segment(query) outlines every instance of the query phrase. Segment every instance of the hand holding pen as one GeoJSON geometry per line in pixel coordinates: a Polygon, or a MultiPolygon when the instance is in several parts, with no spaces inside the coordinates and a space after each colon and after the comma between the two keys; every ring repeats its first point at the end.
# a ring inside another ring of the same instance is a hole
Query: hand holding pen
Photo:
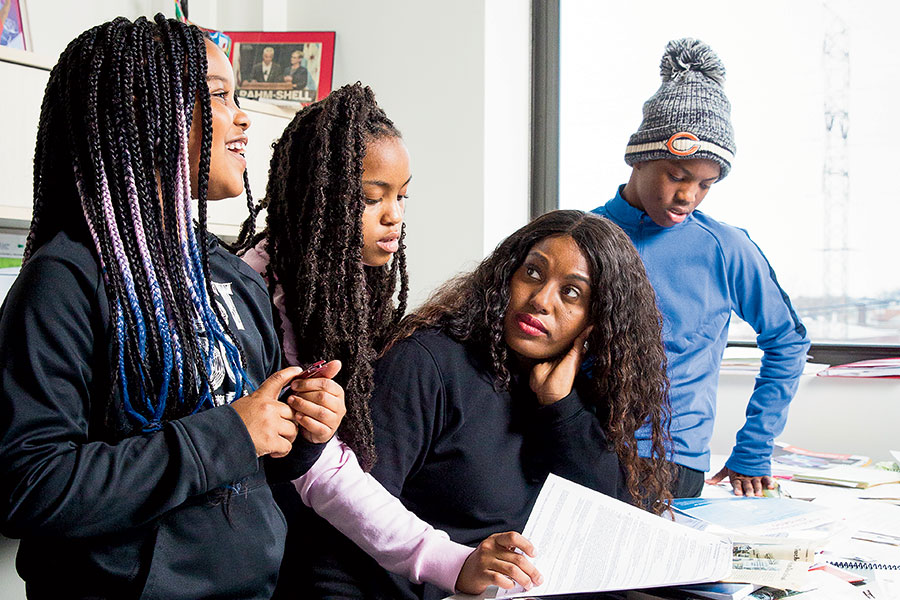
{"type": "Polygon", "coordinates": [[[291,394],[285,399],[294,412],[294,422],[298,425],[300,434],[308,441],[314,443],[325,443],[334,435],[346,412],[343,388],[332,379],[340,371],[341,362],[337,360],[326,362],[321,360],[306,367],[302,373],[290,383],[291,394]]]}

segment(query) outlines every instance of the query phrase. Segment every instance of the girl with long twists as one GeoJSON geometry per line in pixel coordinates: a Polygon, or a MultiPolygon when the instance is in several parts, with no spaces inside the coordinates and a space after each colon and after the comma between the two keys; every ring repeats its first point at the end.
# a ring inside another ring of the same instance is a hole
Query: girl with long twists
{"type": "MultiPolygon", "coordinates": [[[[371,406],[378,460],[371,473],[411,510],[461,544],[473,544],[498,531],[521,530],[549,471],[658,513],[669,499],[667,383],[659,313],[640,258],[625,234],[610,221],[579,211],[554,211],[543,216],[509,236],[478,268],[445,284],[425,305],[404,319],[388,350],[377,364],[371,406]],[[655,459],[638,458],[635,433],[645,422],[651,425],[655,459]]],[[[440,592],[429,586],[413,587],[389,576],[345,542],[326,545],[318,562],[318,577],[340,588],[344,597],[375,598],[441,598],[440,592]]]]}
{"type": "Polygon", "coordinates": [[[206,202],[236,196],[246,187],[244,151],[250,119],[235,103],[233,73],[225,55],[196,28],[157,15],[155,21],[117,19],[88,30],[68,45],[50,75],[41,111],[34,167],[34,212],[21,271],[0,312],[0,519],[3,535],[21,538],[17,566],[30,598],[269,598],[274,588],[286,533],[283,518],[273,499],[260,460],[277,456],[286,476],[297,477],[317,459],[322,446],[305,443],[327,440],[339,423],[344,404],[341,388],[329,379],[340,366],[331,363],[317,380],[293,381],[301,369],[279,370],[280,350],[264,282],[240,260],[223,250],[206,229],[206,202]],[[293,391],[283,403],[278,398],[289,383],[293,391]],[[302,425],[304,442],[293,444],[302,425]],[[198,202],[195,230],[192,198],[198,202]],[[310,419],[311,403],[320,421],[310,419]]]}
{"type": "Polygon", "coordinates": [[[520,555],[498,560],[499,548],[520,547],[530,552],[532,547],[520,535],[511,532],[497,536],[478,550],[450,541],[446,534],[421,521],[366,473],[375,461],[368,401],[373,387],[373,363],[389,331],[405,312],[407,292],[403,217],[411,177],[409,155],[399,131],[376,102],[372,90],[358,83],[337,89],[326,98],[299,111],[274,146],[267,192],[267,229],[254,239],[243,258],[268,280],[281,331],[285,357],[290,364],[307,364],[322,358],[338,358],[344,366],[336,379],[346,390],[347,413],[336,438],[330,441],[316,465],[294,483],[275,487],[276,498],[290,521],[288,539],[276,598],[326,598],[330,592],[308,567],[314,564],[321,539],[338,536],[325,519],[377,559],[382,566],[416,582],[426,581],[443,589],[480,593],[490,584],[513,585],[508,576],[528,587],[540,575],[531,567],[519,568],[520,555]],[[399,305],[392,303],[396,291],[399,305]]]}
{"type": "Polygon", "coordinates": [[[374,463],[371,422],[366,402],[372,386],[372,364],[389,326],[396,324],[405,311],[408,287],[403,229],[403,217],[410,176],[409,155],[398,130],[375,102],[372,90],[357,83],[335,90],[325,99],[301,109],[274,145],[265,202],[267,210],[266,229],[252,240],[252,247],[243,258],[267,278],[280,323],[286,361],[292,364],[308,364],[325,357],[341,359],[342,371],[336,378],[346,390],[347,414],[338,431],[343,441],[354,450],[366,470],[374,463]],[[398,280],[400,284],[397,307],[392,306],[398,280]]]}

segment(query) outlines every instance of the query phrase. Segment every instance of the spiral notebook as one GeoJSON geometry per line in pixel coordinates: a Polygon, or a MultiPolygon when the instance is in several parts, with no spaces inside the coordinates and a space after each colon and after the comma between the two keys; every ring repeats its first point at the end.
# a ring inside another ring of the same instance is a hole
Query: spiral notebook
{"type": "Polygon", "coordinates": [[[842,569],[855,570],[883,570],[900,571],[900,564],[893,564],[877,562],[871,562],[847,560],[848,561],[826,561],[831,565],[842,569]]]}

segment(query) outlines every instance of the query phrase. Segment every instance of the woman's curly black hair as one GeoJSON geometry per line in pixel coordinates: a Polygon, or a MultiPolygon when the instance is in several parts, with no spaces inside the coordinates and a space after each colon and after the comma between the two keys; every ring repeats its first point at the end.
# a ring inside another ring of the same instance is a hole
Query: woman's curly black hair
{"type": "Polygon", "coordinates": [[[284,291],[286,314],[295,336],[300,364],[322,359],[340,359],[343,366],[335,380],[343,386],[348,411],[337,433],[355,451],[366,471],[374,464],[373,428],[368,403],[373,387],[373,362],[388,333],[405,312],[408,292],[404,236],[401,232],[400,248],[389,266],[373,267],[362,265],[364,196],[362,186],[363,162],[368,144],[375,140],[402,136],[377,103],[371,89],[358,83],[344,86],[298,112],[274,146],[265,201],[267,208],[267,228],[244,245],[244,251],[265,239],[269,261],[266,274],[272,295],[279,284],[284,291]],[[392,303],[398,278],[400,282],[397,307],[392,303]]]}
{"type": "Polygon", "coordinates": [[[589,336],[583,366],[589,377],[590,387],[586,400],[598,407],[598,414],[608,414],[607,433],[625,470],[627,488],[636,504],[650,506],[660,513],[671,498],[672,469],[666,458],[672,443],[668,433],[669,411],[666,360],[661,337],[661,320],[654,293],[639,255],[624,232],[610,220],[577,210],[559,210],[545,214],[509,236],[472,272],[459,276],[445,284],[420,308],[405,318],[392,339],[392,344],[423,328],[438,328],[486,358],[501,389],[509,386],[512,357],[504,336],[504,317],[509,303],[511,278],[536,243],[551,236],[571,236],[589,262],[591,279],[590,324],[594,326],[589,336]],[[653,458],[645,459],[638,456],[635,432],[646,423],[650,424],[653,458]]]}

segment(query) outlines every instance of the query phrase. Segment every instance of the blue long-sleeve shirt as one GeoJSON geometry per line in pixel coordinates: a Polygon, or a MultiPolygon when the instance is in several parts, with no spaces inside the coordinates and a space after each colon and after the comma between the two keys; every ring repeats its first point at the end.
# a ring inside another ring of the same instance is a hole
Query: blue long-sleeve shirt
{"type": "MultiPolygon", "coordinates": [[[[715,419],[718,376],[732,311],[752,326],[757,334],[757,345],[765,353],[748,407],[746,422],[736,437],[736,443],[726,465],[735,472],[751,476],[769,474],[773,440],[784,429],[788,406],[795,393],[810,344],[805,330],[763,253],[743,230],[718,222],[697,210],[680,223],[667,229],[655,224],[645,212],[628,204],[621,194],[622,185],[613,199],[593,212],[611,219],[628,234],[643,259],[663,317],[663,334],[671,387],[673,462],[702,471],[709,471],[709,444],[715,419]]],[[[645,427],[638,434],[641,454],[646,456],[650,453],[649,429],[645,427]]]]}

